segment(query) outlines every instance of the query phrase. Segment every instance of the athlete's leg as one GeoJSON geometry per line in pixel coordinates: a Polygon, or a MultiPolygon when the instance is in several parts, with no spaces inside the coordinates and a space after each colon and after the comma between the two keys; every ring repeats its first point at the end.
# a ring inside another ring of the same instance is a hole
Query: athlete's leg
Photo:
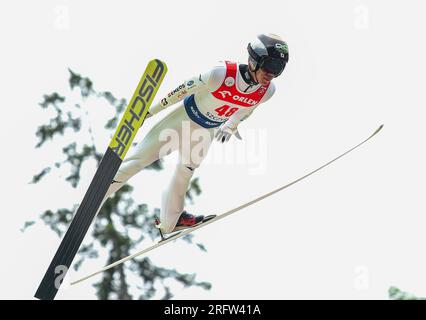
{"type": "Polygon", "coordinates": [[[143,141],[139,143],[131,155],[126,156],[111,184],[100,206],[98,212],[104,203],[113,193],[117,191],[132,177],[144,168],[151,164],[155,161],[179,148],[179,142],[172,138],[172,141],[168,141],[163,138],[165,130],[169,130],[176,131],[180,129],[183,115],[185,111],[183,107],[179,106],[178,108],[168,115],[158,123],[148,132],[143,141]]]}
{"type": "Polygon", "coordinates": [[[213,138],[213,129],[205,129],[188,119],[189,122],[183,123],[182,138],[185,133],[185,124],[189,127],[190,134],[189,141],[182,141],[181,143],[179,164],[177,166],[169,186],[163,193],[162,199],[161,218],[161,230],[166,233],[172,232],[175,227],[181,213],[184,207],[186,192],[195,169],[198,168],[202,161],[206,156],[213,138]]]}

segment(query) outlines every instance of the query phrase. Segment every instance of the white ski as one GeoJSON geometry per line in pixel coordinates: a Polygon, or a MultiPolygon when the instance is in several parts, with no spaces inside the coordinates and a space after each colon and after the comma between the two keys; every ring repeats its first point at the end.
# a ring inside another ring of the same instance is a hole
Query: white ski
{"type": "Polygon", "coordinates": [[[157,248],[193,232],[198,229],[220,220],[242,209],[247,207],[291,186],[296,183],[306,178],[327,166],[354,150],[372,138],[383,128],[383,124],[373,132],[374,133],[360,143],[328,162],[318,168],[295,180],[281,187],[259,197],[238,207],[224,213],[220,214],[213,218],[200,224],[188,229],[186,229],[155,244],[147,248],[126,257],[102,268],[101,270],[97,271],[71,283],[71,285],[74,285],[90,278],[123,263],[157,248]]]}

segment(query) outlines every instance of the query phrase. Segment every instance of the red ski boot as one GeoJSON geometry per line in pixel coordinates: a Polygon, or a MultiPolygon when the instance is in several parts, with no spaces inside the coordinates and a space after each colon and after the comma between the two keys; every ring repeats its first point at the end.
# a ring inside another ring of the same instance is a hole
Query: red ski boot
{"type": "Polygon", "coordinates": [[[202,222],[203,222],[205,216],[201,215],[196,216],[191,214],[190,214],[184,210],[181,214],[179,218],[175,228],[172,232],[177,231],[184,229],[193,227],[197,225],[202,222]]]}

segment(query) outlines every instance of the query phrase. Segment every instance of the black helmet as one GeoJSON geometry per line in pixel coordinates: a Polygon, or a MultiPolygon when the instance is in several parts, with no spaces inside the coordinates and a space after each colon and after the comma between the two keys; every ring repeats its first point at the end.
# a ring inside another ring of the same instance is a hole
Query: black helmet
{"type": "Polygon", "coordinates": [[[256,40],[248,44],[249,59],[255,68],[253,71],[257,71],[260,67],[261,68],[268,72],[278,76],[282,73],[289,58],[288,45],[279,36],[272,34],[259,34],[256,40]]]}

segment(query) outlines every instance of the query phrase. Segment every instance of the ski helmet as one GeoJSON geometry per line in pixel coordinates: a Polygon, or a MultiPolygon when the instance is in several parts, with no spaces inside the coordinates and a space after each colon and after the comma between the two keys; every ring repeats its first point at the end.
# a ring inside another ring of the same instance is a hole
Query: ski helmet
{"type": "Polygon", "coordinates": [[[289,58],[289,55],[287,43],[278,36],[273,34],[259,34],[254,42],[249,43],[247,48],[249,55],[249,60],[255,69],[253,70],[254,72],[261,68],[262,69],[277,76],[279,76],[283,71],[289,58]]]}

